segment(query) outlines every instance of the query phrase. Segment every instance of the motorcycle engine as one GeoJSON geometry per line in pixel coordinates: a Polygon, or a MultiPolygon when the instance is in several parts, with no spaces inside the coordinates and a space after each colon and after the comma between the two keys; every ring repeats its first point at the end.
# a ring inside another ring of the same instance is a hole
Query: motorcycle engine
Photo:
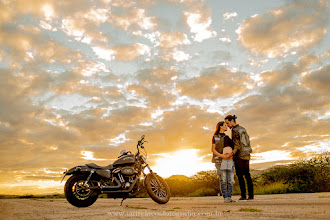
{"type": "Polygon", "coordinates": [[[113,173],[117,173],[119,180],[121,183],[123,188],[124,188],[128,189],[134,181],[136,177],[137,172],[138,173],[137,169],[133,166],[122,166],[124,167],[119,167],[113,171],[113,173]]]}

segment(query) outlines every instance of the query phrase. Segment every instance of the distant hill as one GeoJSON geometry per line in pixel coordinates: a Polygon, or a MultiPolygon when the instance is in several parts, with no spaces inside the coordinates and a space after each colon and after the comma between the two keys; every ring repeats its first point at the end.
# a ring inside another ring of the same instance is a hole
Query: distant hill
{"type": "Polygon", "coordinates": [[[0,194],[0,199],[20,199],[37,198],[45,198],[52,199],[61,198],[65,198],[64,194],[55,193],[53,194],[42,194],[34,195],[30,194],[20,195],[12,195],[0,194]]]}
{"type": "Polygon", "coordinates": [[[168,178],[166,179],[171,180],[183,180],[187,181],[191,178],[184,175],[173,175],[168,178]]]}

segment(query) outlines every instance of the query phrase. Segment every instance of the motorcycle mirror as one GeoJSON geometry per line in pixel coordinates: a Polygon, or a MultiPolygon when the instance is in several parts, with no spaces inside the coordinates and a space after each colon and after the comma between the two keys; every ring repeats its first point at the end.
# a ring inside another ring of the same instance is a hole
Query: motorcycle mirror
{"type": "Polygon", "coordinates": [[[121,155],[125,153],[127,151],[125,149],[120,152],[121,155]]]}
{"type": "Polygon", "coordinates": [[[144,140],[145,136],[146,135],[142,135],[141,140],[142,142],[144,140]]]}

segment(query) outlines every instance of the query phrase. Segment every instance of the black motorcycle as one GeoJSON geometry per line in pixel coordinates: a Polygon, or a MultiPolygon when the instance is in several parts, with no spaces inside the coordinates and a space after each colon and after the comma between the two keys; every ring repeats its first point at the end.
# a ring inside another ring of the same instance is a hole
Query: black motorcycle
{"type": "Polygon", "coordinates": [[[137,144],[137,151],[134,155],[129,151],[124,150],[119,153],[121,154],[114,163],[107,166],[99,166],[93,163],[83,165],[74,167],[69,170],[64,172],[63,180],[65,176],[72,175],[66,182],[64,189],[65,195],[68,202],[77,207],[87,207],[93,204],[97,199],[99,194],[107,194],[109,198],[122,198],[122,203],[126,198],[135,196],[141,188],[143,184],[149,196],[156,202],[160,204],[164,204],[168,202],[170,198],[170,190],[166,182],[162,178],[152,171],[147,162],[145,157],[139,149],[143,149],[146,156],[146,152],[143,145],[146,142],[143,135],[137,144]],[[140,184],[141,173],[143,174],[144,180],[142,184],[140,184]],[[147,175],[143,172],[146,167],[150,170],[147,175]]]}

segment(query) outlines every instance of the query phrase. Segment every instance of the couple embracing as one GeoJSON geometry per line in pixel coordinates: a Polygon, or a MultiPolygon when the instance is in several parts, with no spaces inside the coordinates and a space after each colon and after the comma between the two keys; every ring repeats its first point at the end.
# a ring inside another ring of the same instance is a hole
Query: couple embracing
{"type": "Polygon", "coordinates": [[[225,202],[234,202],[231,197],[232,197],[233,188],[234,182],[234,171],[236,168],[236,175],[237,175],[241,192],[241,197],[239,200],[254,200],[253,185],[251,177],[249,170],[249,166],[250,154],[252,151],[250,144],[249,137],[246,131],[243,127],[236,123],[236,115],[228,115],[225,119],[225,121],[221,121],[217,124],[215,133],[212,139],[212,149],[213,155],[212,162],[215,164],[220,181],[220,188],[225,202]],[[224,133],[227,131],[228,127],[232,129],[232,140],[224,133]],[[248,192],[249,198],[246,197],[246,190],[244,176],[248,186],[248,192]]]}

